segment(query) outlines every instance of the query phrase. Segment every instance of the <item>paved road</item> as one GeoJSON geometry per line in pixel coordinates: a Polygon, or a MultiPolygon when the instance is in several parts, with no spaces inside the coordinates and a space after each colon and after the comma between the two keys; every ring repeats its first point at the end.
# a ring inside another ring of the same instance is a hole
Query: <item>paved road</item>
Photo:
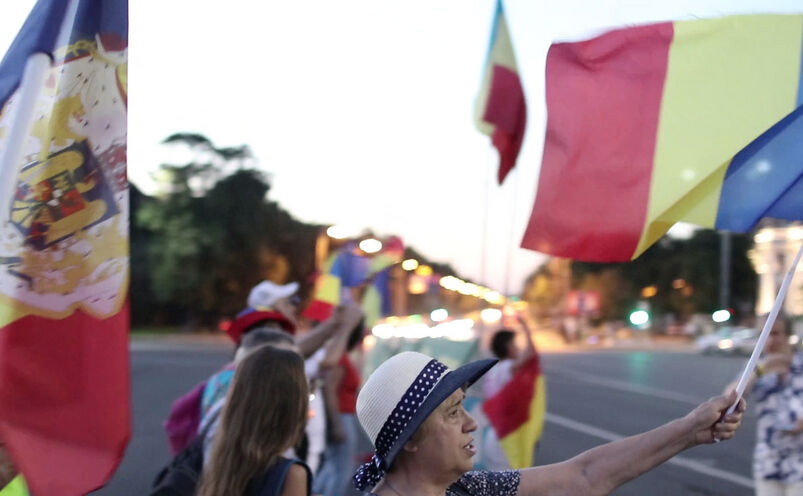
{"type": "Polygon", "coordinates": [[[162,425],[173,400],[216,371],[232,357],[229,347],[218,345],[189,345],[133,343],[131,355],[133,402],[133,430],[132,437],[122,462],[110,483],[102,489],[92,493],[93,495],[116,496],[141,496],[147,494],[154,476],[170,459],[167,442],[162,425]]]}
{"type": "MultiPolygon", "coordinates": [[[[536,463],[543,464],[559,461],[599,444],[644,431],[685,414],[697,404],[716,394],[739,373],[744,361],[736,358],[722,357],[704,357],[697,354],[645,352],[599,352],[583,353],[548,354],[543,357],[548,384],[548,414],[544,437],[536,457],[536,463]]],[[[751,411],[747,416],[744,426],[734,439],[726,443],[695,448],[684,453],[679,459],[625,485],[613,493],[618,496],[668,495],[747,496],[753,494],[750,478],[752,445],[755,429],[755,418],[751,411]]]]}
{"type": "MultiPolygon", "coordinates": [[[[643,431],[685,414],[696,404],[717,393],[740,370],[743,360],[723,357],[706,357],[684,353],[602,351],[602,352],[544,354],[543,361],[548,383],[548,415],[546,428],[535,462],[542,464],[563,460],[601,443],[643,431]]],[[[139,343],[132,348],[132,366],[134,425],[133,437],[121,465],[110,484],[93,494],[112,496],[145,495],[153,477],[170,458],[161,424],[173,399],[219,368],[230,356],[228,349],[221,346],[165,346],[139,343]]],[[[701,495],[750,496],[750,457],[755,419],[749,414],[744,430],[734,440],[724,444],[696,448],[685,453],[680,459],[620,488],[613,494],[621,496],[701,495]]]]}

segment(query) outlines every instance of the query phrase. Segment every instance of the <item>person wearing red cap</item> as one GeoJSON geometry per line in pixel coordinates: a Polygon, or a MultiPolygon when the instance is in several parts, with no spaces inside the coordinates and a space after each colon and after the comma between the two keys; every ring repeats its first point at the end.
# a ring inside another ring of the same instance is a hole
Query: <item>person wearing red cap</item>
{"type": "MultiPolygon", "coordinates": [[[[214,404],[224,397],[234,373],[234,364],[239,361],[247,350],[241,346],[245,334],[258,329],[270,329],[281,330],[292,335],[297,350],[306,360],[334,336],[344,335],[339,339],[331,341],[325,356],[320,363],[320,368],[335,367],[345,348],[345,342],[351,330],[362,317],[362,311],[355,305],[343,305],[334,312],[331,318],[302,334],[297,333],[297,305],[294,299],[299,286],[295,281],[282,286],[267,280],[252,288],[248,298],[248,307],[238,314],[226,331],[229,337],[236,343],[235,360],[220,371],[209,378],[203,392],[201,406],[201,418],[206,417],[214,404]]],[[[254,344],[260,344],[258,339],[254,344]]]]}

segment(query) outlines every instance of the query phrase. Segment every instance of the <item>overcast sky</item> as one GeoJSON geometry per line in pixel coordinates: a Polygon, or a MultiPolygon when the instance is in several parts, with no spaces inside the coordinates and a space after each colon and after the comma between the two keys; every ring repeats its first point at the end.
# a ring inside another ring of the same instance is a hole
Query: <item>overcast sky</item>
{"type": "MultiPolygon", "coordinates": [[[[623,24],[756,12],[793,12],[803,10],[800,0],[679,0],[667,1],[511,0],[505,4],[528,103],[528,130],[518,165],[501,188],[493,182],[498,159],[487,138],[473,128],[473,104],[479,85],[495,3],[491,0],[388,1],[272,1],[132,0],[130,4],[129,65],[129,179],[144,190],[153,193],[152,175],[164,161],[180,162],[187,157],[158,143],[173,132],[202,132],[220,146],[250,145],[261,168],[272,175],[271,197],[302,221],[351,225],[356,231],[367,227],[382,235],[397,234],[431,259],[452,264],[462,275],[503,291],[518,292],[525,277],[543,260],[543,255],[517,248],[535,196],[545,122],[543,85],[545,53],[553,40],[580,39],[623,24]],[[481,272],[483,250],[487,260],[484,281],[481,272]],[[487,216],[489,226],[484,240],[482,226],[487,216]]],[[[30,0],[4,0],[0,20],[0,52],[4,53],[34,3],[30,0]]]]}

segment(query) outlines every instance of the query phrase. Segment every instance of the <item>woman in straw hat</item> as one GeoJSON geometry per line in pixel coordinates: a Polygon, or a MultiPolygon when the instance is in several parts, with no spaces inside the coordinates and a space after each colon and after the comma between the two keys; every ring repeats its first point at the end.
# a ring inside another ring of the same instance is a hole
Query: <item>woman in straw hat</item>
{"type": "Polygon", "coordinates": [[[700,405],[687,415],[648,432],[591,449],[565,462],[515,471],[489,472],[472,472],[475,451],[473,435],[477,425],[463,407],[464,389],[476,381],[497,362],[493,359],[476,361],[452,371],[434,358],[415,352],[404,352],[390,358],[376,369],[363,386],[357,401],[357,413],[360,423],[374,444],[375,453],[371,461],[361,466],[353,480],[359,490],[373,489],[373,496],[421,496],[606,495],[617,487],[660,464],[682,451],[697,445],[731,438],[739,426],[745,405],[742,400],[736,413],[720,417],[735,399],[735,394],[713,398],[700,405]]]}

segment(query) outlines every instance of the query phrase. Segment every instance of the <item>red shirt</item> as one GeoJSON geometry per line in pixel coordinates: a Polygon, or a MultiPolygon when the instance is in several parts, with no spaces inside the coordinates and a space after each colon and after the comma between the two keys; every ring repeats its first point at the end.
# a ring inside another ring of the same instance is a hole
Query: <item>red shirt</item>
{"type": "Polygon", "coordinates": [[[357,396],[361,381],[360,374],[349,358],[347,353],[344,353],[338,364],[344,372],[337,391],[338,397],[338,410],[342,413],[356,413],[356,406],[357,396]]]}

